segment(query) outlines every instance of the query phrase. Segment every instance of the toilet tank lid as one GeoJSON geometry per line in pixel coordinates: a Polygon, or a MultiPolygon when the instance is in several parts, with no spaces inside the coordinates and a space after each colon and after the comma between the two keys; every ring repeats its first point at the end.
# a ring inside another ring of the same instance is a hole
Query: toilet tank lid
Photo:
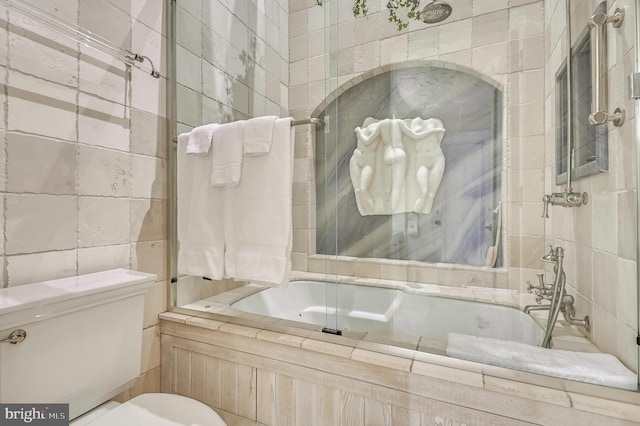
{"type": "Polygon", "coordinates": [[[118,290],[129,289],[133,292],[145,291],[155,279],[157,275],[124,269],[114,269],[106,271],[35,283],[0,289],[0,330],[3,324],[2,317],[17,311],[22,311],[30,308],[58,304],[92,295],[97,295],[118,290]]]}

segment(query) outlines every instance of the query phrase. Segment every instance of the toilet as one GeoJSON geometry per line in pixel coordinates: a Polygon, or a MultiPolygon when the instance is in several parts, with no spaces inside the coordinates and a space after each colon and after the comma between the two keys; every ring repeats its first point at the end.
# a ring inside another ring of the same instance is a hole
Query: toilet
{"type": "Polygon", "coordinates": [[[121,404],[109,400],[132,386],[140,374],[143,317],[145,293],[155,280],[155,275],[122,269],[108,271],[0,289],[0,402],[31,404],[69,403],[69,418],[73,426],[127,426],[170,426],[187,425],[217,426],[226,424],[215,411],[201,402],[180,395],[161,393],[143,394],[121,404]]]}

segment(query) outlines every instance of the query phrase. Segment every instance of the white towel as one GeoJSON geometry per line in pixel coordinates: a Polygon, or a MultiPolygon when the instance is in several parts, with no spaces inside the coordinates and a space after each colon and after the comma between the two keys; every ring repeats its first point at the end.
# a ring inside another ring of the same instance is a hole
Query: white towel
{"type": "Polygon", "coordinates": [[[188,134],[181,134],[178,138],[177,163],[177,230],[179,247],[178,254],[178,273],[215,279],[222,279],[224,275],[224,201],[225,189],[210,186],[211,164],[210,154],[201,156],[187,155],[188,134]]]}
{"type": "Polygon", "coordinates": [[[238,185],[241,179],[243,156],[243,130],[245,121],[238,121],[220,125],[213,134],[211,152],[212,150],[211,185],[215,187],[230,187],[238,185]]]}
{"type": "Polygon", "coordinates": [[[212,137],[214,132],[218,126],[218,124],[208,124],[194,128],[189,134],[188,141],[186,148],[186,153],[194,155],[204,155],[208,153],[212,143],[212,137]]]}
{"type": "Polygon", "coordinates": [[[249,156],[244,159],[241,182],[238,186],[227,189],[225,208],[226,212],[225,238],[226,242],[225,269],[227,275],[237,280],[243,280],[274,287],[283,287],[288,284],[291,267],[292,221],[293,153],[294,130],[291,126],[292,118],[277,119],[274,126],[274,142],[268,155],[249,156]]]}
{"type": "Polygon", "coordinates": [[[271,148],[273,139],[273,127],[278,117],[274,116],[265,116],[263,117],[258,117],[247,120],[244,127],[243,139],[244,155],[248,156],[269,154],[271,148]]]}
{"type": "Polygon", "coordinates": [[[457,358],[502,367],[602,385],[634,390],[638,389],[637,375],[623,365],[618,359],[611,355],[603,353],[590,353],[569,351],[544,348],[511,341],[453,333],[449,333],[448,338],[447,355],[457,358]]]}

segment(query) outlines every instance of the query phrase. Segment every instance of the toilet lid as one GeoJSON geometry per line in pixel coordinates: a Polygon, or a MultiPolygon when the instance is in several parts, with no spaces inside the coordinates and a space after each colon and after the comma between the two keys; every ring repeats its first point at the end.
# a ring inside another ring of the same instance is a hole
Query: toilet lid
{"type": "Polygon", "coordinates": [[[160,393],[150,393],[140,395],[122,404],[100,417],[89,425],[94,426],[214,426],[222,426],[227,425],[213,409],[195,400],[174,394],[160,393]]]}

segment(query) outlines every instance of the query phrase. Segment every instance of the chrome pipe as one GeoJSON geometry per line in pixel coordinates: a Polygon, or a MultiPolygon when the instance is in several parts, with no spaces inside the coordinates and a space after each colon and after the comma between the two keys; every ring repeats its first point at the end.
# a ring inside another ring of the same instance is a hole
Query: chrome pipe
{"type": "Polygon", "coordinates": [[[545,348],[551,348],[551,339],[553,330],[562,306],[560,298],[564,294],[566,281],[566,276],[563,267],[564,249],[561,247],[557,247],[555,251],[557,256],[557,261],[554,267],[555,276],[553,292],[547,325],[544,338],[541,346],[545,348]]]}
{"type": "Polygon", "coordinates": [[[566,14],[566,33],[567,53],[566,57],[567,93],[567,103],[566,107],[567,115],[567,143],[566,164],[567,181],[565,189],[565,192],[572,192],[572,160],[573,156],[572,129],[572,60],[571,62],[572,57],[571,53],[572,49],[571,34],[571,23],[570,0],[565,0],[566,14]]]}

